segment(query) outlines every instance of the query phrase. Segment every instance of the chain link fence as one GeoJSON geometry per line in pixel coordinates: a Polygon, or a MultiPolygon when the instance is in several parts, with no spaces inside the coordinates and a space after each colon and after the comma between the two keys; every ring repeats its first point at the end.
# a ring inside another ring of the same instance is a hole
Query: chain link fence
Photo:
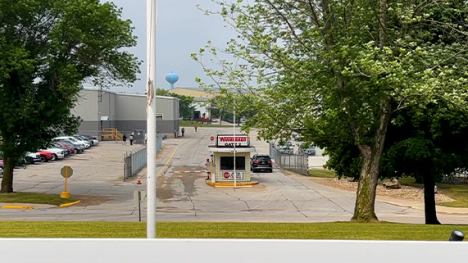
{"type": "Polygon", "coordinates": [[[298,173],[304,175],[308,175],[308,155],[304,154],[294,154],[286,151],[282,151],[274,146],[274,144],[270,144],[269,149],[269,154],[271,158],[275,160],[275,163],[283,169],[290,170],[298,173]]]}
{"type": "MultiPolygon", "coordinates": [[[[130,152],[126,152],[124,156],[124,181],[129,178],[135,176],[139,171],[145,167],[146,167],[147,161],[147,149],[148,148],[144,147],[143,148],[139,148],[134,151],[130,152]]],[[[157,136],[156,151],[158,152],[160,151],[162,147],[163,135],[159,135],[157,136]]]]}

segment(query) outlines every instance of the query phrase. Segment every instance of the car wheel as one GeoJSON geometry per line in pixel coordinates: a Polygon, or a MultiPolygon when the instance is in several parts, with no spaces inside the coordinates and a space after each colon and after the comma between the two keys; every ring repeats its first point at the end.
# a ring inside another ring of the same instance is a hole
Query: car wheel
{"type": "Polygon", "coordinates": [[[53,154],[52,158],[51,159],[52,161],[56,161],[58,159],[56,154],[53,154]]]}
{"type": "Polygon", "coordinates": [[[26,157],[26,162],[30,164],[34,164],[34,159],[30,157],[26,157]]]}
{"type": "Polygon", "coordinates": [[[41,156],[40,158],[41,162],[47,162],[48,161],[46,157],[42,155],[41,156]]]}
{"type": "Polygon", "coordinates": [[[274,171],[271,169],[267,172],[272,173],[274,171]]]}

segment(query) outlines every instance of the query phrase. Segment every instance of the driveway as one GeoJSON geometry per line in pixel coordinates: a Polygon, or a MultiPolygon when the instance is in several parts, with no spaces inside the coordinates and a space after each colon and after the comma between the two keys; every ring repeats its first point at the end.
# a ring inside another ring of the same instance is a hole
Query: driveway
{"type": "MultiPolygon", "coordinates": [[[[259,181],[259,185],[249,188],[216,188],[205,184],[206,173],[204,163],[210,154],[207,146],[211,144],[210,137],[220,133],[232,133],[232,128],[205,128],[199,127],[196,133],[193,128],[186,128],[185,137],[165,140],[163,150],[158,154],[157,207],[157,221],[269,222],[323,222],[346,221],[351,219],[355,202],[354,192],[336,189],[313,182],[310,178],[300,175],[285,173],[277,169],[272,173],[254,173],[252,179],[259,181]]],[[[15,190],[59,194],[63,187],[63,179],[58,172],[64,164],[74,167],[75,173],[70,182],[70,192],[83,198],[83,202],[72,207],[62,208],[23,210],[10,210],[0,209],[0,217],[4,220],[15,220],[138,221],[137,203],[133,198],[134,191],[146,189],[145,171],[141,172],[141,185],[136,184],[136,178],[123,183],[123,153],[129,148],[113,142],[105,142],[87,153],[62,161],[50,164],[40,164],[16,172],[15,190]]],[[[387,202],[376,201],[376,212],[380,220],[407,223],[424,223],[424,215],[421,209],[407,208],[402,200],[383,200],[387,202]],[[386,202],[399,204],[394,206],[386,202]]],[[[467,215],[439,214],[440,222],[447,224],[468,224],[467,215]]],[[[257,153],[268,153],[268,143],[256,140],[256,132],[251,132],[251,145],[256,147],[257,153]]],[[[146,202],[142,202],[142,220],[146,219],[146,202]]]]}

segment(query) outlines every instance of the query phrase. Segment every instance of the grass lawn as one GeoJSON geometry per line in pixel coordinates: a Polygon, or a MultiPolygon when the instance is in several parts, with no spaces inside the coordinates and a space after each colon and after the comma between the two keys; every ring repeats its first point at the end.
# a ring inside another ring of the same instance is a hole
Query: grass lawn
{"type": "Polygon", "coordinates": [[[23,203],[38,204],[42,204],[59,205],[72,202],[77,201],[76,199],[64,199],[60,198],[60,195],[56,195],[46,194],[34,193],[18,192],[16,193],[4,194],[0,194],[0,203],[23,203]]]}
{"type": "Polygon", "coordinates": [[[330,178],[334,178],[336,177],[336,173],[334,171],[323,169],[309,169],[309,175],[313,177],[330,178]]]}
{"type": "Polygon", "coordinates": [[[221,125],[218,123],[208,123],[210,124],[197,122],[187,121],[180,121],[180,128],[187,127],[196,127],[194,126],[201,127],[232,127],[232,125],[221,125]]]}
{"type": "MultiPolygon", "coordinates": [[[[468,185],[458,185],[452,184],[436,183],[438,189],[443,191],[443,192],[456,201],[450,202],[442,203],[438,205],[450,207],[468,207],[468,185]]],[[[423,184],[419,184],[415,183],[415,179],[411,177],[405,177],[399,179],[400,184],[410,186],[416,187],[423,188],[423,184]]]]}
{"type": "MultiPolygon", "coordinates": [[[[157,237],[162,238],[225,238],[248,239],[303,239],[380,240],[436,240],[447,241],[453,229],[458,229],[468,234],[468,225],[463,226],[449,225],[425,225],[385,223],[353,223],[349,222],[335,223],[231,223],[179,222],[159,222],[157,226],[157,237]]],[[[130,222],[48,222],[0,221],[0,237],[71,238],[144,238],[146,234],[146,223],[130,222]]]]}

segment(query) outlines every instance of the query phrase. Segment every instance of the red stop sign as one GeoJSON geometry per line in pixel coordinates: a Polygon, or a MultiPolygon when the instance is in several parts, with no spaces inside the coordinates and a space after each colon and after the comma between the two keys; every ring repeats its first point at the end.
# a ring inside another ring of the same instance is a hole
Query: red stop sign
{"type": "Polygon", "coordinates": [[[214,136],[211,136],[210,139],[212,141],[214,141],[214,136]]]}
{"type": "Polygon", "coordinates": [[[227,179],[230,177],[230,173],[228,172],[224,172],[224,178],[227,179]]]}

